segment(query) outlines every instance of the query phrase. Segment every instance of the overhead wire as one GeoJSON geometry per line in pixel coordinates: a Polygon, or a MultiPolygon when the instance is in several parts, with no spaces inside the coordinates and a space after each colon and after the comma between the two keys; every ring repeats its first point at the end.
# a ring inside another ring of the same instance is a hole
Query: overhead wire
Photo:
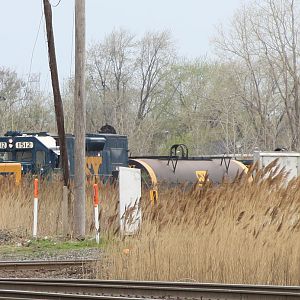
{"type": "MultiPolygon", "coordinates": [[[[46,31],[46,27],[45,18],[43,20],[44,27],[43,25],[43,34],[45,50],[47,58],[47,61],[49,61],[48,48],[47,35],[46,31]]],[[[44,86],[44,91],[49,90],[50,88],[49,80],[50,76],[50,73],[48,63],[47,65],[47,71],[48,69],[47,75],[44,86]]],[[[42,12],[44,16],[43,4],[42,5],[42,12]]]]}
{"type": "MultiPolygon", "coordinates": [[[[34,55],[35,50],[39,36],[41,28],[42,22],[45,26],[45,22],[43,16],[44,16],[43,5],[41,0],[41,17],[39,23],[38,30],[35,39],[34,44],[31,55],[29,71],[25,90],[25,94],[23,99],[25,99],[28,94],[29,88],[29,84],[31,76],[32,67],[34,55]]],[[[46,29],[44,25],[44,27],[43,34],[46,51],[48,51],[47,40],[46,29]]],[[[45,81],[44,89],[46,89],[46,87],[49,83],[49,72],[45,81]]],[[[72,64],[73,58],[73,50],[72,48],[71,50],[71,58],[70,75],[71,73],[72,64]]],[[[53,4],[49,1],[52,7],[57,7],[61,2],[61,0],[60,0],[55,4],[53,4]]],[[[72,31],[74,31],[74,15],[73,18],[73,27],[72,31]]],[[[73,49],[73,33],[72,35],[72,47],[73,49]]],[[[75,10],[74,13],[75,15],[75,10]]]]}
{"type": "Polygon", "coordinates": [[[54,5],[49,1],[52,7],[56,7],[60,4],[61,0],[59,0],[57,4],[55,5],[54,5]]]}
{"type": "Polygon", "coordinates": [[[73,60],[73,55],[74,39],[74,34],[75,18],[75,7],[73,10],[73,15],[72,28],[72,32],[71,37],[72,35],[71,44],[71,51],[70,66],[70,71],[69,78],[73,77],[72,76],[72,72],[73,60]]]}
{"type": "Polygon", "coordinates": [[[30,62],[29,71],[28,75],[27,80],[25,91],[24,100],[26,97],[28,92],[28,88],[29,82],[31,75],[32,65],[33,61],[34,53],[36,46],[39,35],[42,22],[43,18],[43,14],[42,12],[41,17],[39,23],[38,30],[35,38],[34,45],[32,50],[30,62]]]}

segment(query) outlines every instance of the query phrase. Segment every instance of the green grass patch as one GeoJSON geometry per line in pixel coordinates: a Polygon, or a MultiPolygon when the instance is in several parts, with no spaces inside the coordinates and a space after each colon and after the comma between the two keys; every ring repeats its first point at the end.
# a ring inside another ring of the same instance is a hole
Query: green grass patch
{"type": "Polygon", "coordinates": [[[23,243],[18,243],[11,245],[0,245],[0,261],[2,257],[16,257],[21,256],[33,258],[41,256],[44,254],[53,255],[70,251],[82,250],[86,249],[95,248],[103,248],[107,243],[106,239],[102,239],[98,245],[94,240],[90,240],[78,241],[76,240],[62,241],[51,239],[39,239],[35,240],[30,240],[23,243]]]}
{"type": "Polygon", "coordinates": [[[73,250],[77,249],[90,248],[101,247],[102,243],[98,245],[94,240],[90,240],[78,241],[77,240],[71,241],[57,241],[49,239],[44,239],[40,240],[32,240],[27,247],[42,250],[73,250]]]}

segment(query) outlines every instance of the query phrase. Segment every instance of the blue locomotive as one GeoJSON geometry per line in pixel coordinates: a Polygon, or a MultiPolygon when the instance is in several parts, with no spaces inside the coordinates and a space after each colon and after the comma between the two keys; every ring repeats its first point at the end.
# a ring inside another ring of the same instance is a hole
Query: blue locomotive
{"type": "MultiPolygon", "coordinates": [[[[156,189],[158,184],[165,183],[172,185],[188,182],[193,184],[198,180],[200,184],[206,177],[212,182],[218,184],[225,178],[233,181],[237,174],[247,173],[248,169],[243,163],[229,156],[213,157],[215,156],[199,157],[189,157],[187,147],[181,144],[172,146],[169,156],[133,157],[128,158],[128,140],[126,135],[120,135],[111,131],[91,134],[86,134],[86,166],[85,170],[87,177],[99,176],[104,182],[111,178],[118,178],[118,167],[135,167],[142,170],[143,179],[148,187],[156,189]]],[[[52,177],[61,176],[61,168],[59,144],[57,136],[51,135],[45,132],[29,133],[10,131],[0,138],[0,167],[3,166],[1,173],[7,172],[7,163],[21,163],[22,174],[35,174],[52,177]]],[[[74,145],[75,139],[73,135],[67,135],[66,137],[69,167],[70,167],[70,177],[74,176],[74,145]]]]}
{"type": "MultiPolygon", "coordinates": [[[[44,132],[30,133],[26,133],[14,131],[10,131],[0,138],[0,163],[18,162],[21,163],[23,174],[27,173],[43,175],[47,175],[60,172],[60,154],[58,137],[44,132]]],[[[86,172],[87,176],[92,176],[96,175],[105,178],[116,177],[118,173],[118,166],[128,166],[128,143],[127,136],[109,133],[86,134],[86,172]]],[[[70,169],[70,175],[74,176],[74,143],[75,139],[73,135],[66,135],[68,157],[70,169]]]]}

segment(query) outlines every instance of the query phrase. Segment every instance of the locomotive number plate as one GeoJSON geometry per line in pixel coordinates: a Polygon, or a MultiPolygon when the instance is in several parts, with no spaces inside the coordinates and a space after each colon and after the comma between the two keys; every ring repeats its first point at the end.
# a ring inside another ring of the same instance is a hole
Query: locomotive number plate
{"type": "Polygon", "coordinates": [[[7,147],[7,143],[5,142],[0,142],[0,149],[6,149],[7,147]]]}
{"type": "Polygon", "coordinates": [[[33,142],[16,142],[15,147],[17,149],[29,149],[33,148],[34,145],[33,142]]]}

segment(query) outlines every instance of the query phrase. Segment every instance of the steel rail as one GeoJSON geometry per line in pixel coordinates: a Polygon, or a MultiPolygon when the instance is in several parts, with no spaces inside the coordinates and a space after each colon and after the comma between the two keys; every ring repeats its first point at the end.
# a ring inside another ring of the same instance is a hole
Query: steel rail
{"type": "Polygon", "coordinates": [[[82,266],[86,265],[90,263],[94,263],[97,261],[95,260],[90,260],[79,259],[75,260],[39,260],[17,261],[0,261],[0,270],[10,271],[23,270],[38,270],[42,269],[45,270],[61,268],[65,267],[78,266],[82,266]]]}
{"type": "Polygon", "coordinates": [[[92,295],[106,295],[113,296],[130,295],[136,297],[156,297],[161,298],[165,297],[174,298],[188,298],[201,299],[204,297],[211,299],[277,299],[300,299],[300,287],[292,286],[278,286],[256,285],[223,284],[203,283],[169,282],[126,281],[117,281],[113,280],[109,281],[91,280],[74,280],[24,279],[0,279],[0,290],[13,290],[17,289],[21,290],[47,292],[82,293],[92,295]]]}
{"type": "Polygon", "coordinates": [[[116,300],[145,300],[145,298],[128,297],[124,296],[125,297],[107,296],[88,295],[78,294],[57,293],[39,292],[32,291],[10,290],[0,290],[0,299],[20,300],[29,299],[31,300],[36,299],[51,299],[64,300],[68,300],[75,299],[73,300],[82,299],[116,300]]]}

